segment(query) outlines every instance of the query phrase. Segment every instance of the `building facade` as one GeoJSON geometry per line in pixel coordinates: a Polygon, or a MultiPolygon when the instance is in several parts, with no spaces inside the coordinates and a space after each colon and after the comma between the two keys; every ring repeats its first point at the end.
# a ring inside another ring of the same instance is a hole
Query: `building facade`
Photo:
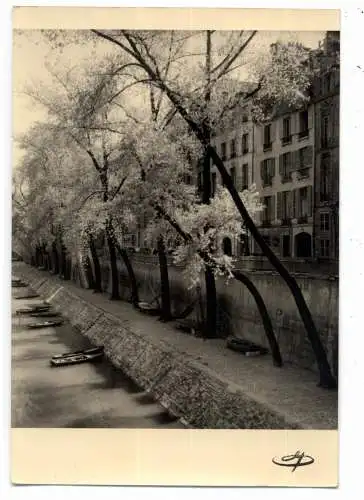
{"type": "Polygon", "coordinates": [[[314,228],[315,257],[321,260],[329,260],[338,261],[339,255],[339,141],[340,129],[339,125],[340,113],[340,76],[338,60],[340,48],[339,32],[328,32],[321,48],[322,52],[321,69],[319,77],[314,81],[314,95],[313,99],[315,110],[315,151],[314,228]]]}
{"type": "MultiPolygon", "coordinates": [[[[225,128],[216,132],[213,142],[234,182],[236,188],[240,191],[254,183],[265,207],[258,224],[261,233],[274,252],[282,258],[338,260],[339,247],[338,227],[339,183],[339,68],[337,61],[339,50],[339,34],[328,32],[317,53],[320,58],[320,73],[313,83],[309,105],[300,109],[280,108],[270,123],[255,125],[250,118],[250,102],[241,105],[225,128]]],[[[247,255],[247,240],[243,246],[238,242],[231,242],[232,253],[237,256],[247,255]]],[[[258,255],[263,254],[254,240],[248,242],[249,254],[258,255]]],[[[221,179],[215,166],[211,170],[213,191],[221,179]]]]}
{"type": "MultiPolygon", "coordinates": [[[[312,239],[313,233],[313,208],[312,198],[314,175],[314,110],[313,105],[297,111],[289,111],[278,113],[272,121],[256,128],[255,139],[255,160],[253,165],[255,182],[265,208],[261,214],[260,223],[261,233],[276,254],[282,257],[288,257],[311,258],[313,251],[312,239]]],[[[260,254],[260,248],[253,243],[253,254],[260,254]]]]}
{"type": "MultiPolygon", "coordinates": [[[[250,109],[252,104],[248,101],[240,104],[234,111],[226,122],[222,129],[216,130],[211,142],[224,162],[237,190],[242,191],[249,188],[255,181],[255,170],[253,166],[255,159],[255,138],[256,128],[252,121],[250,109]]],[[[226,250],[226,253],[236,255],[249,255],[251,252],[251,244],[247,236],[242,238],[238,241],[231,241],[223,236],[221,243],[226,250]]],[[[214,196],[217,186],[222,184],[221,177],[215,165],[211,164],[211,178],[212,194],[214,196]]]]}

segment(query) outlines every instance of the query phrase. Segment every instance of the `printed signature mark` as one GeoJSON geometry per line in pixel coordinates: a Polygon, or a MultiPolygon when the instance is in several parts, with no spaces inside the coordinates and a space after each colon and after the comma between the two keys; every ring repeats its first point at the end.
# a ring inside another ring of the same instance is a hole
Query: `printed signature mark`
{"type": "Polygon", "coordinates": [[[273,458],[272,461],[275,464],[279,466],[291,467],[293,472],[299,467],[310,465],[314,462],[314,458],[300,451],[296,451],[296,453],[294,454],[282,456],[281,458],[273,458]]]}

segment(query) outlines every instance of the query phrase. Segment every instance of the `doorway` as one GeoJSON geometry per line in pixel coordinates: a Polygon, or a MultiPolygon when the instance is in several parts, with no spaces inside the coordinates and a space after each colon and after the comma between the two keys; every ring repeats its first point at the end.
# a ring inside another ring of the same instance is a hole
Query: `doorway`
{"type": "Polygon", "coordinates": [[[290,235],[283,235],[282,244],[282,253],[283,257],[289,257],[291,256],[291,252],[290,245],[291,245],[290,240],[290,235]]]}
{"type": "Polygon", "coordinates": [[[312,245],[311,240],[311,236],[308,232],[303,232],[296,235],[295,240],[296,257],[299,258],[306,258],[311,257],[312,254],[311,249],[312,245]]]}

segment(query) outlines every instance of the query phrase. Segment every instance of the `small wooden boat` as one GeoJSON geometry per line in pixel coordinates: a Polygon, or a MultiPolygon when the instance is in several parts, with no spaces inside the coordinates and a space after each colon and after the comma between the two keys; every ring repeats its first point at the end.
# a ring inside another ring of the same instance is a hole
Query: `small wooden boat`
{"type": "Polygon", "coordinates": [[[103,352],[98,352],[91,354],[84,354],[84,353],[69,355],[71,356],[66,356],[59,358],[52,358],[50,361],[51,366],[57,367],[70,365],[83,363],[88,362],[94,362],[101,361],[103,357],[103,352]]]}
{"type": "Polygon", "coordinates": [[[12,287],[15,288],[24,288],[28,286],[30,285],[26,283],[21,281],[15,281],[17,282],[12,281],[12,287]]]}
{"type": "Polygon", "coordinates": [[[263,355],[268,353],[268,349],[253,343],[253,342],[235,337],[233,337],[227,340],[227,347],[230,349],[241,353],[248,357],[257,356],[263,355]]]}
{"type": "Polygon", "coordinates": [[[101,346],[99,347],[95,347],[83,350],[77,351],[70,353],[65,353],[57,355],[52,356],[52,360],[57,359],[66,358],[82,354],[85,355],[103,354],[104,352],[104,348],[105,347],[101,346]]]}
{"type": "Polygon", "coordinates": [[[21,296],[15,297],[16,300],[27,299],[37,298],[41,296],[40,295],[36,293],[29,293],[29,294],[21,296]]]}
{"type": "Polygon", "coordinates": [[[152,316],[156,316],[160,314],[161,312],[160,308],[158,307],[156,307],[149,303],[145,302],[139,302],[138,305],[139,310],[144,313],[152,316]]]}
{"type": "Polygon", "coordinates": [[[49,312],[50,306],[46,305],[42,306],[32,306],[16,310],[16,314],[32,314],[38,313],[49,312]]]}
{"type": "Polygon", "coordinates": [[[61,315],[59,312],[55,311],[50,311],[46,310],[42,311],[43,310],[39,311],[31,312],[30,315],[32,317],[41,317],[39,318],[46,317],[60,317],[61,315]]]}
{"type": "Polygon", "coordinates": [[[28,329],[32,329],[47,328],[52,327],[59,326],[63,324],[63,320],[55,320],[53,321],[49,321],[33,323],[26,325],[28,329]]]}

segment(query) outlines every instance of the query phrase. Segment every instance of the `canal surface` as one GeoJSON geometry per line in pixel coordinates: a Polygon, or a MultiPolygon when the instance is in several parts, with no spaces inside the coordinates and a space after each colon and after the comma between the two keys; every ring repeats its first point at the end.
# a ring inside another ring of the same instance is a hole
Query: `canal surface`
{"type": "Polygon", "coordinates": [[[120,428],[183,428],[179,421],[170,417],[160,405],[155,403],[147,394],[106,360],[95,364],[89,363],[64,367],[50,367],[50,359],[52,355],[91,347],[88,339],[73,330],[66,321],[62,326],[37,329],[27,329],[26,325],[33,322],[50,320],[50,318],[35,318],[28,315],[16,315],[16,310],[40,302],[42,298],[24,299],[15,299],[27,293],[27,288],[13,288],[12,293],[12,427],[85,428],[99,427],[120,428]]]}

